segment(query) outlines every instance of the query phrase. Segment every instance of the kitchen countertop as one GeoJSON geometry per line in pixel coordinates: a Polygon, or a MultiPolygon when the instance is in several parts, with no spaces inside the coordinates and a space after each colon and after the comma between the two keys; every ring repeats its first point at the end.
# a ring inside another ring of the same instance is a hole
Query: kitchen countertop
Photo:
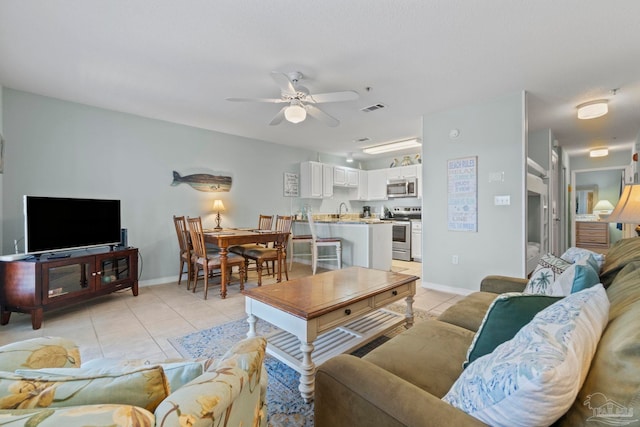
{"type": "MultiPolygon", "coordinates": [[[[333,218],[335,219],[315,219],[314,222],[317,223],[323,223],[346,224],[380,224],[387,223],[390,221],[383,221],[377,218],[373,218],[343,219],[333,218]]],[[[294,220],[294,222],[305,223],[309,222],[306,220],[294,220]]]]}

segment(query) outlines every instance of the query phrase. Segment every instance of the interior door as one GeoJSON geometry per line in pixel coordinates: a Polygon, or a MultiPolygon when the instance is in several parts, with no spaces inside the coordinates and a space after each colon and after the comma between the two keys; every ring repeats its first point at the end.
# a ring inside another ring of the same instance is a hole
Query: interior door
{"type": "Polygon", "coordinates": [[[551,252],[558,256],[565,250],[561,250],[560,246],[561,226],[561,222],[559,212],[559,206],[561,206],[559,198],[558,183],[561,182],[559,174],[558,160],[558,156],[556,152],[552,150],[551,167],[552,165],[551,176],[551,182],[549,183],[550,213],[549,211],[551,224],[549,240],[551,252]]]}

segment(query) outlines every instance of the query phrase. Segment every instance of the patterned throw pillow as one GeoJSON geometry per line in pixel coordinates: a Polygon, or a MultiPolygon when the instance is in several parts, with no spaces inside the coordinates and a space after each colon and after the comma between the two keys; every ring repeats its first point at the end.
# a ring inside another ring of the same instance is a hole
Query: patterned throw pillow
{"type": "Polygon", "coordinates": [[[603,265],[605,256],[602,254],[597,253],[583,248],[571,247],[561,255],[561,258],[571,263],[573,263],[586,256],[592,256],[595,261],[597,265],[596,272],[598,272],[603,265]]]}
{"type": "Polygon", "coordinates": [[[524,290],[524,293],[533,294],[548,294],[547,290],[556,280],[571,264],[561,258],[557,257],[550,253],[548,253],[542,256],[531,276],[529,281],[524,290]]]}
{"type": "Polygon", "coordinates": [[[593,286],[599,282],[599,276],[589,264],[584,265],[576,263],[567,268],[553,284],[548,290],[549,291],[548,295],[557,296],[565,296],[593,286]]]}
{"type": "Polygon", "coordinates": [[[12,371],[16,369],[63,368],[78,368],[81,364],[80,352],[78,346],[71,340],[59,337],[39,337],[5,345],[0,348],[0,366],[3,371],[12,371]]]}
{"type": "Polygon", "coordinates": [[[161,366],[153,366],[121,370],[116,368],[96,369],[74,368],[50,368],[35,370],[18,370],[14,373],[0,371],[0,396],[7,396],[0,400],[0,409],[39,407],[61,407],[98,404],[125,404],[137,406],[152,411],[169,395],[169,384],[161,366]]]}
{"type": "Polygon", "coordinates": [[[490,353],[499,345],[513,338],[520,329],[531,321],[536,314],[545,308],[561,299],[560,297],[533,294],[513,293],[500,294],[490,305],[467,353],[467,359],[463,364],[463,368],[467,367],[470,363],[482,356],[490,353]]]}
{"type": "Polygon", "coordinates": [[[491,353],[481,357],[467,367],[442,400],[487,424],[504,426],[551,425],[568,410],[574,401],[586,377],[600,337],[607,323],[609,307],[609,301],[602,285],[598,285],[570,295],[541,311],[509,341],[500,345],[491,353]]]}

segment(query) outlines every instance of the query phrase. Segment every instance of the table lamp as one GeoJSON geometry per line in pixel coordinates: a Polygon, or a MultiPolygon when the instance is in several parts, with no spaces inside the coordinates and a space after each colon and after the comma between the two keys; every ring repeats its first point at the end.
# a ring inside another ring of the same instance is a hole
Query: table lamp
{"type": "Polygon", "coordinates": [[[625,186],[619,201],[610,215],[606,218],[605,222],[615,223],[636,224],[640,224],[640,184],[630,184],[625,186]]]}
{"type": "Polygon", "coordinates": [[[593,208],[593,212],[598,214],[599,215],[599,219],[604,219],[609,214],[613,211],[614,207],[611,203],[611,202],[605,199],[600,199],[597,203],[593,208]]]}
{"type": "Polygon", "coordinates": [[[221,220],[220,213],[221,211],[225,211],[225,208],[223,204],[222,200],[216,199],[214,202],[213,206],[213,210],[217,212],[216,217],[216,227],[213,229],[218,231],[223,229],[220,225],[221,220]]]}

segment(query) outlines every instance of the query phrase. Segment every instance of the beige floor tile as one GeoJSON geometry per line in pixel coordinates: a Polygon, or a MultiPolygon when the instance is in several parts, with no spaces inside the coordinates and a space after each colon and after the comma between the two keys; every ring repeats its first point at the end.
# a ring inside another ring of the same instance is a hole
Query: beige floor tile
{"type": "MultiPolygon", "coordinates": [[[[181,357],[169,342],[168,339],[240,319],[246,319],[244,297],[240,292],[238,284],[230,284],[227,299],[220,299],[219,285],[212,284],[209,288],[208,300],[203,300],[203,287],[201,279],[195,294],[186,289],[186,280],[179,287],[176,282],[140,288],[138,297],[134,297],[130,290],[114,293],[63,309],[45,313],[42,329],[33,331],[30,316],[22,313],[12,313],[9,324],[0,327],[0,346],[20,340],[48,335],[66,336],[75,340],[80,347],[83,361],[99,358],[144,359],[155,361],[181,357]]],[[[422,288],[418,282],[414,307],[439,313],[461,297],[451,294],[422,288]]],[[[405,274],[421,276],[421,264],[394,261],[394,268],[405,274]]],[[[309,265],[295,263],[289,274],[290,279],[311,275],[311,269],[309,265]]],[[[245,288],[250,289],[257,286],[257,273],[250,270],[245,288]]],[[[263,278],[263,287],[277,282],[275,278],[265,274],[263,278]]]]}

